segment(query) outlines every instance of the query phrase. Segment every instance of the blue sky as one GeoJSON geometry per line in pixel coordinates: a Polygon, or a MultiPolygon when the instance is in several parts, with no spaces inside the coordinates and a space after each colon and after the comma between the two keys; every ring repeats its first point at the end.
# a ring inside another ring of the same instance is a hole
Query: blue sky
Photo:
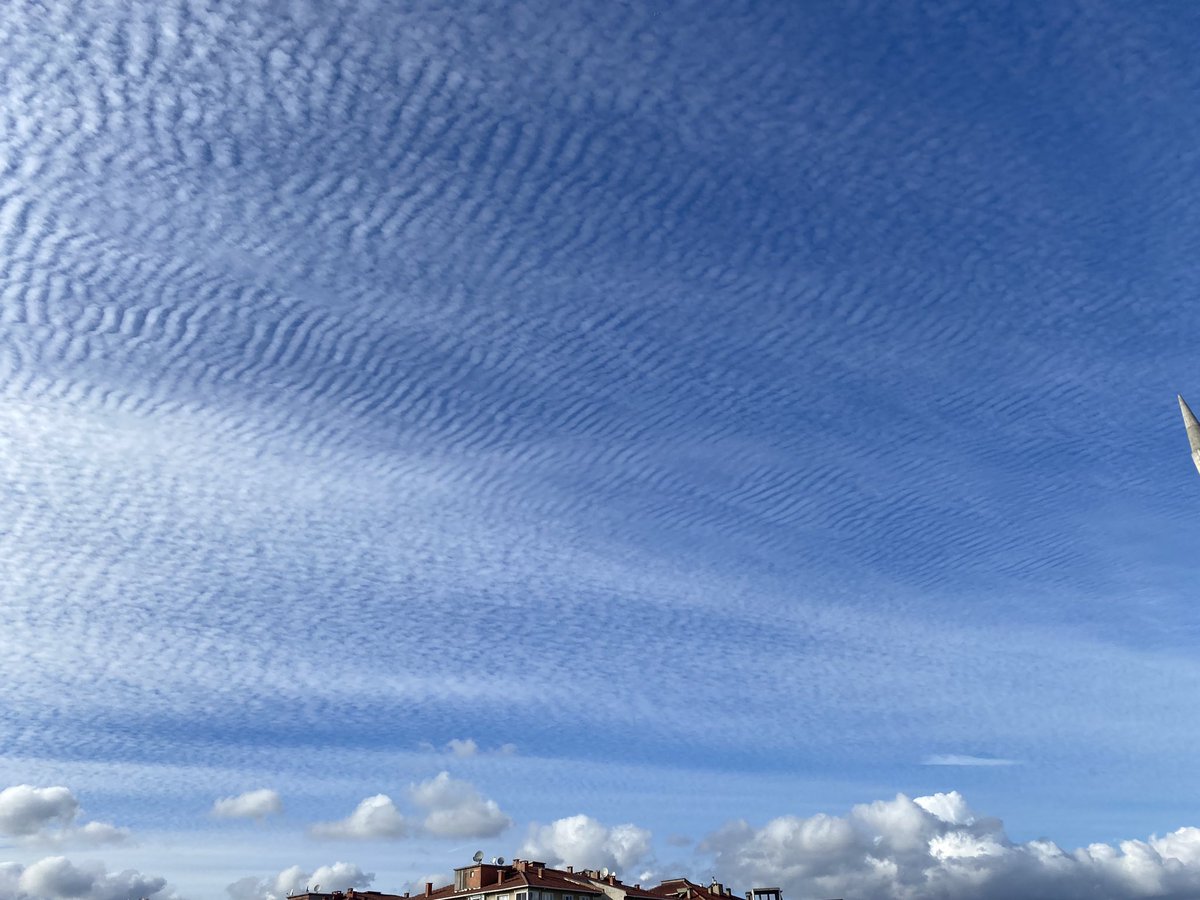
{"type": "Polygon", "coordinates": [[[171,3],[13,3],[0,22],[0,501],[0,831],[0,898],[127,896],[271,900],[309,877],[399,891],[486,852],[614,867],[631,880],[681,874],[783,884],[792,900],[810,896],[1200,896],[1195,754],[1200,713],[1195,580],[1200,496],[1174,394],[1200,398],[1196,163],[1198,14],[1177,4],[763,3],[171,3]]]}

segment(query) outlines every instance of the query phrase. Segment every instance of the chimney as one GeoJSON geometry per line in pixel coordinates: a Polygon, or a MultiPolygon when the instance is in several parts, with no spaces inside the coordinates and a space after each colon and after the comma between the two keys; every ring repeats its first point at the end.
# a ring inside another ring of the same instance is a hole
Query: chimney
{"type": "Polygon", "coordinates": [[[567,872],[573,874],[574,870],[573,866],[569,865],[565,868],[567,872]]]}
{"type": "Polygon", "coordinates": [[[430,897],[433,892],[433,882],[425,882],[425,896],[430,897]]]}

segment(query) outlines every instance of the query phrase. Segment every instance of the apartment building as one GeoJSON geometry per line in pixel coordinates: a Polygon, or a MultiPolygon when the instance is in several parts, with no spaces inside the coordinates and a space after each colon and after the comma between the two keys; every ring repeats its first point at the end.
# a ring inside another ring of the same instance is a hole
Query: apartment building
{"type": "MultiPolygon", "coordinates": [[[[292,900],[729,900],[734,896],[731,889],[715,881],[706,887],[683,878],[669,879],[652,888],[626,884],[607,870],[576,869],[569,866],[563,869],[552,868],[540,861],[515,859],[508,863],[498,857],[487,864],[478,858],[472,864],[454,869],[454,882],[437,888],[428,881],[423,891],[413,896],[354,890],[325,893],[312,890],[292,896],[292,900]]],[[[745,893],[746,900],[783,900],[780,888],[756,888],[745,893]]]]}

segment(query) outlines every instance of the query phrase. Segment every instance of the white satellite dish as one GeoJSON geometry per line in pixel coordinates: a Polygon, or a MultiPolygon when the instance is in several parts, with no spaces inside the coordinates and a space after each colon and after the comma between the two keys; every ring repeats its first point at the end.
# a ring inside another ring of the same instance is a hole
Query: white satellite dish
{"type": "Polygon", "coordinates": [[[482,861],[484,857],[483,850],[477,850],[472,857],[474,862],[478,863],[482,861]]]}
{"type": "Polygon", "coordinates": [[[501,856],[496,859],[497,864],[501,866],[505,864],[505,858],[501,856]]]}
{"type": "Polygon", "coordinates": [[[600,875],[603,880],[608,877],[610,873],[609,868],[605,867],[601,869],[600,875]]]}

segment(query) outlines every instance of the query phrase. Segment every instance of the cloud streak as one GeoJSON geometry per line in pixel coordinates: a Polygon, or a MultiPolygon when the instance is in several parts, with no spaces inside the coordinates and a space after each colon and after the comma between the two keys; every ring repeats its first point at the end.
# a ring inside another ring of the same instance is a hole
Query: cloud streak
{"type": "Polygon", "coordinates": [[[965,766],[970,767],[974,766],[983,767],[1020,765],[1019,761],[997,757],[985,757],[966,754],[934,754],[925,757],[922,761],[922,765],[937,766],[965,766]]]}

